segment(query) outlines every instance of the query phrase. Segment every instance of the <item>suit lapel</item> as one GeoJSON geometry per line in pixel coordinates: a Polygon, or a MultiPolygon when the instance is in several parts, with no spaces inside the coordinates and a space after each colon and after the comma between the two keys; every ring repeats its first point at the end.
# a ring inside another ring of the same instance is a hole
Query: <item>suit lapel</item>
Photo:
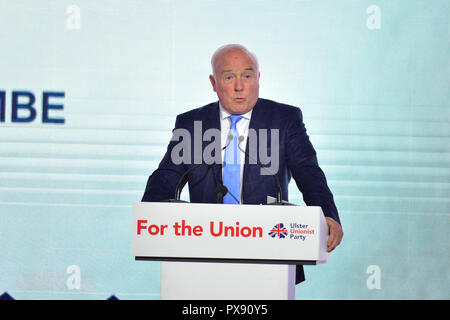
{"type": "MultiPolygon", "coordinates": [[[[213,104],[212,108],[213,108],[212,112],[208,112],[205,121],[203,129],[203,133],[209,129],[216,129],[220,131],[221,127],[220,126],[220,118],[219,101],[213,104]]],[[[215,178],[216,188],[218,184],[222,184],[222,167],[221,163],[216,163],[212,165],[213,174],[215,178]]],[[[203,146],[202,150],[206,149],[204,148],[212,141],[203,141],[203,146]]],[[[219,146],[221,145],[221,141],[219,141],[219,146]]]]}
{"type": "MultiPolygon", "coordinates": [[[[254,107],[252,111],[251,117],[249,125],[249,133],[251,129],[255,131],[258,143],[259,130],[262,129],[267,128],[267,125],[265,121],[265,117],[262,99],[258,99],[258,100],[254,107]]],[[[247,139],[245,161],[243,174],[242,185],[242,198],[246,197],[245,189],[247,179],[253,175],[255,169],[255,165],[250,165],[250,163],[255,163],[255,160],[259,161],[259,159],[253,159],[250,161],[248,156],[249,152],[249,139],[247,139]]]]}

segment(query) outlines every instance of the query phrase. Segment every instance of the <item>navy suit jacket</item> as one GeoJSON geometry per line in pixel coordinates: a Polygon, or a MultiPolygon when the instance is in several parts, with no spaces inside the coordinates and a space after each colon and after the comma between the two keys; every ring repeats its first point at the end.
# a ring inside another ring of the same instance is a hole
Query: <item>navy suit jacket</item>
{"type": "MultiPolygon", "coordinates": [[[[265,99],[259,98],[253,109],[250,120],[249,129],[254,129],[258,136],[259,129],[267,129],[267,153],[270,154],[271,138],[270,129],[279,129],[279,168],[277,174],[281,187],[283,200],[288,201],[288,185],[292,177],[301,192],[305,203],[309,206],[321,206],[326,217],[330,217],[340,223],[337,209],[334,202],[332,193],[328,187],[325,175],[319,167],[315,151],[309,139],[303,122],[301,110],[297,107],[292,106],[265,99]]],[[[172,148],[180,141],[171,141],[168,146],[167,151],[156,171],[149,177],[142,201],[161,201],[174,198],[177,183],[183,173],[194,165],[194,157],[192,152],[190,164],[174,164],[171,159],[172,148]]],[[[222,168],[220,163],[210,164],[203,163],[189,172],[186,179],[189,189],[190,201],[196,203],[217,203],[216,188],[222,182],[222,168]]],[[[261,175],[261,166],[250,160],[246,153],[242,183],[242,204],[266,204],[268,195],[276,198],[277,188],[276,183],[271,175],[261,175]]],[[[194,152],[194,121],[201,121],[203,131],[214,128],[220,130],[220,113],[218,101],[176,116],[175,129],[185,129],[192,135],[191,147],[194,152]]],[[[297,266],[297,284],[305,279],[302,266],[297,266]]],[[[212,142],[202,141],[202,150],[212,142]]]]}

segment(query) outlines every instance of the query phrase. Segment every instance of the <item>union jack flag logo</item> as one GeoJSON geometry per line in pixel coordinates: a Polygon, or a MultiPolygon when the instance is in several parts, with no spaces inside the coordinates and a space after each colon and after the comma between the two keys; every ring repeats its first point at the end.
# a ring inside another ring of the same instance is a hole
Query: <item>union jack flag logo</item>
{"type": "Polygon", "coordinates": [[[280,238],[284,238],[287,236],[288,232],[286,228],[287,227],[284,227],[283,223],[280,223],[276,225],[270,230],[269,235],[273,238],[276,236],[280,238]]]}

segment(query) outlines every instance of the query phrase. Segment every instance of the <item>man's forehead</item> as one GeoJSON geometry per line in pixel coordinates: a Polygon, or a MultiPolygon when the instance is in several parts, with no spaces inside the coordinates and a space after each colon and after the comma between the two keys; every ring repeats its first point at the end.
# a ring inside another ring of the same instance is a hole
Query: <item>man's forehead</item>
{"type": "Polygon", "coordinates": [[[254,63],[255,58],[253,57],[251,53],[245,50],[238,48],[233,48],[231,49],[222,51],[215,54],[214,59],[216,63],[225,63],[229,62],[230,63],[237,60],[242,61],[247,61],[251,63],[254,63]]]}
{"type": "Polygon", "coordinates": [[[247,61],[253,63],[253,58],[249,52],[239,49],[231,49],[233,50],[226,51],[219,55],[218,60],[219,61],[226,62],[237,61],[235,60],[243,61],[247,61]]]}

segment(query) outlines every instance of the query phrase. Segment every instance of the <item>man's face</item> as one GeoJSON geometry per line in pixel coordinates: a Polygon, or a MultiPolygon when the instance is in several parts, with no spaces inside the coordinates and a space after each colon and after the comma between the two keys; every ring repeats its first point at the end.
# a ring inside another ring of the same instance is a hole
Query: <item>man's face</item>
{"type": "Polygon", "coordinates": [[[231,114],[245,114],[253,108],[257,101],[259,94],[259,79],[260,75],[255,62],[247,53],[241,50],[233,50],[224,53],[217,58],[214,67],[214,75],[210,75],[210,80],[214,90],[217,94],[223,108],[231,114]]]}

